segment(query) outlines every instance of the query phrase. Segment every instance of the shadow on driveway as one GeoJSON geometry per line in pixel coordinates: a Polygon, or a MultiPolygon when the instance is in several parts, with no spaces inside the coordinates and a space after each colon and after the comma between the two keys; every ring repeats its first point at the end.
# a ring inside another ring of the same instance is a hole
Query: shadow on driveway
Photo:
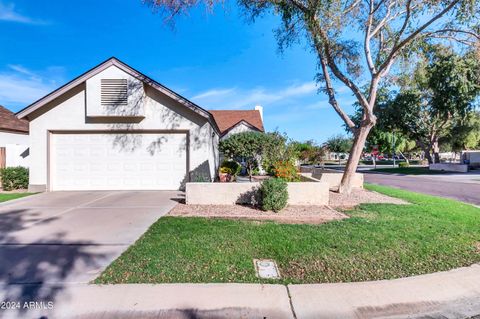
{"type": "MultiPolygon", "coordinates": [[[[11,301],[18,302],[22,305],[26,302],[34,301],[47,303],[55,300],[56,295],[62,290],[63,282],[69,278],[71,274],[82,269],[94,268],[98,267],[98,260],[104,258],[103,254],[92,252],[90,248],[91,242],[86,241],[73,243],[63,240],[64,233],[49,234],[53,240],[43,241],[32,244],[21,243],[14,233],[28,228],[37,223],[45,224],[53,222],[57,217],[42,219],[38,214],[27,209],[17,209],[13,208],[4,210],[0,215],[0,272],[0,279],[1,291],[0,296],[3,301],[11,301]]],[[[20,308],[20,312],[28,310],[20,308]]]]}

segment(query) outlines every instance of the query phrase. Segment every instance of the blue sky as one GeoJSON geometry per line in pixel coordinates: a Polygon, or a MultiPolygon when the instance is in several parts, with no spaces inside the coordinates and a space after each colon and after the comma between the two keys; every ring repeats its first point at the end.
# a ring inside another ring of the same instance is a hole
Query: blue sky
{"type": "MultiPolygon", "coordinates": [[[[299,44],[279,55],[273,31],[277,25],[278,17],[268,16],[249,24],[242,16],[235,4],[231,3],[209,15],[202,9],[197,9],[188,16],[177,20],[175,29],[166,26],[160,16],[154,14],[138,0],[95,1],[91,0],[74,2],[68,1],[10,1],[0,0],[0,39],[2,46],[0,53],[0,104],[17,111],[109,57],[114,56],[207,109],[253,109],[255,105],[262,105],[264,109],[264,120],[267,131],[277,129],[295,139],[304,140],[313,139],[320,142],[335,134],[344,133],[341,120],[329,105],[326,96],[318,93],[314,78],[316,71],[315,57],[304,44],[299,44]]],[[[354,98],[343,87],[338,87],[340,102],[350,114],[354,98]]]]}

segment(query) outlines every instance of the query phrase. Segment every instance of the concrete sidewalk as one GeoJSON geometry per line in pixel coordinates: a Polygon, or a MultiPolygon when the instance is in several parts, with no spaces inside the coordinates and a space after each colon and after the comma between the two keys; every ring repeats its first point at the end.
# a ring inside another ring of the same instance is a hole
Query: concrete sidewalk
{"type": "MultiPolygon", "coordinates": [[[[315,318],[391,318],[469,318],[480,314],[480,265],[476,264],[471,266],[450,271],[401,279],[358,283],[297,285],[225,284],[170,284],[150,285],[146,284],[102,285],[74,284],[58,287],[59,291],[51,309],[37,309],[22,311],[0,310],[0,318],[91,318],[144,318],[176,318],[180,319],[195,318],[296,318],[300,319],[315,318]]],[[[0,289],[0,300],[7,300],[2,293],[5,289],[0,289]]]]}
{"type": "Polygon", "coordinates": [[[476,264],[469,267],[461,268],[450,271],[399,279],[357,283],[322,284],[304,285],[292,285],[288,286],[297,318],[305,319],[310,318],[346,319],[351,318],[458,318],[465,319],[473,316],[480,315],[480,265],[476,264]]]}
{"type": "MultiPolygon", "coordinates": [[[[0,310],[0,318],[53,318],[124,319],[129,318],[154,319],[233,318],[267,318],[290,319],[294,318],[292,313],[286,285],[236,284],[165,284],[155,285],[141,284],[103,285],[73,284],[64,287],[62,292],[58,293],[52,310],[37,309],[25,311],[0,310]]],[[[0,294],[0,300],[4,300],[0,294]]]]}

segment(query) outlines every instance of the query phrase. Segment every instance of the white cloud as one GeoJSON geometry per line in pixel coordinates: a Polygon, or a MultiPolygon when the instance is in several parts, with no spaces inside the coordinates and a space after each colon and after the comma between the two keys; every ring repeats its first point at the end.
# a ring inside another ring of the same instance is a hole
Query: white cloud
{"type": "Polygon", "coordinates": [[[3,21],[15,22],[19,23],[30,24],[34,24],[39,25],[44,24],[48,24],[48,22],[41,20],[31,18],[16,11],[15,6],[13,3],[9,4],[4,4],[0,1],[0,20],[3,21]]]}
{"type": "Polygon", "coordinates": [[[231,93],[235,90],[235,88],[232,88],[228,89],[214,89],[203,92],[191,98],[197,100],[198,100],[215,97],[223,96],[227,95],[231,93]]]}
{"type": "Polygon", "coordinates": [[[207,108],[218,108],[227,109],[250,108],[254,105],[266,105],[297,97],[315,94],[317,89],[315,82],[307,82],[303,83],[291,85],[280,89],[271,90],[261,87],[248,89],[232,88],[216,88],[202,92],[193,97],[192,100],[201,105],[207,108]]]}
{"type": "Polygon", "coordinates": [[[285,96],[294,96],[308,94],[315,92],[317,89],[316,83],[314,82],[307,82],[299,85],[295,85],[287,87],[284,93],[285,96]]]}
{"type": "Polygon", "coordinates": [[[10,70],[8,71],[0,72],[0,104],[3,105],[24,106],[33,102],[47,94],[57,87],[57,81],[51,78],[59,75],[54,73],[61,73],[64,69],[56,67],[48,68],[46,72],[47,72],[50,79],[47,79],[39,74],[19,65],[9,65],[10,70]]]}

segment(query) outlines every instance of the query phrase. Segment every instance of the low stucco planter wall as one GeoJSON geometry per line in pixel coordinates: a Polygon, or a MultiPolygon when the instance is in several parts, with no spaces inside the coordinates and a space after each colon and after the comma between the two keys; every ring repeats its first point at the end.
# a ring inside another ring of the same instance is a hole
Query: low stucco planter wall
{"type": "MultiPolygon", "coordinates": [[[[250,183],[186,183],[186,203],[193,205],[223,205],[246,204],[251,204],[255,201],[255,197],[258,193],[260,183],[254,182],[250,183]]],[[[289,194],[288,205],[328,205],[329,199],[329,187],[327,183],[321,182],[294,182],[288,184],[288,192],[289,194]]]]}
{"type": "MultiPolygon", "coordinates": [[[[315,179],[328,184],[330,190],[338,190],[339,185],[340,185],[343,174],[343,172],[333,172],[325,171],[321,169],[315,169],[310,176],[315,179]]],[[[355,188],[363,188],[364,178],[363,174],[359,173],[355,173],[353,178],[352,185],[355,188]]],[[[302,174],[305,175],[307,174],[302,174]]]]}
{"type": "Polygon", "coordinates": [[[460,172],[468,172],[468,165],[464,164],[446,163],[439,163],[435,164],[430,164],[429,166],[429,170],[447,171],[460,172]]]}

